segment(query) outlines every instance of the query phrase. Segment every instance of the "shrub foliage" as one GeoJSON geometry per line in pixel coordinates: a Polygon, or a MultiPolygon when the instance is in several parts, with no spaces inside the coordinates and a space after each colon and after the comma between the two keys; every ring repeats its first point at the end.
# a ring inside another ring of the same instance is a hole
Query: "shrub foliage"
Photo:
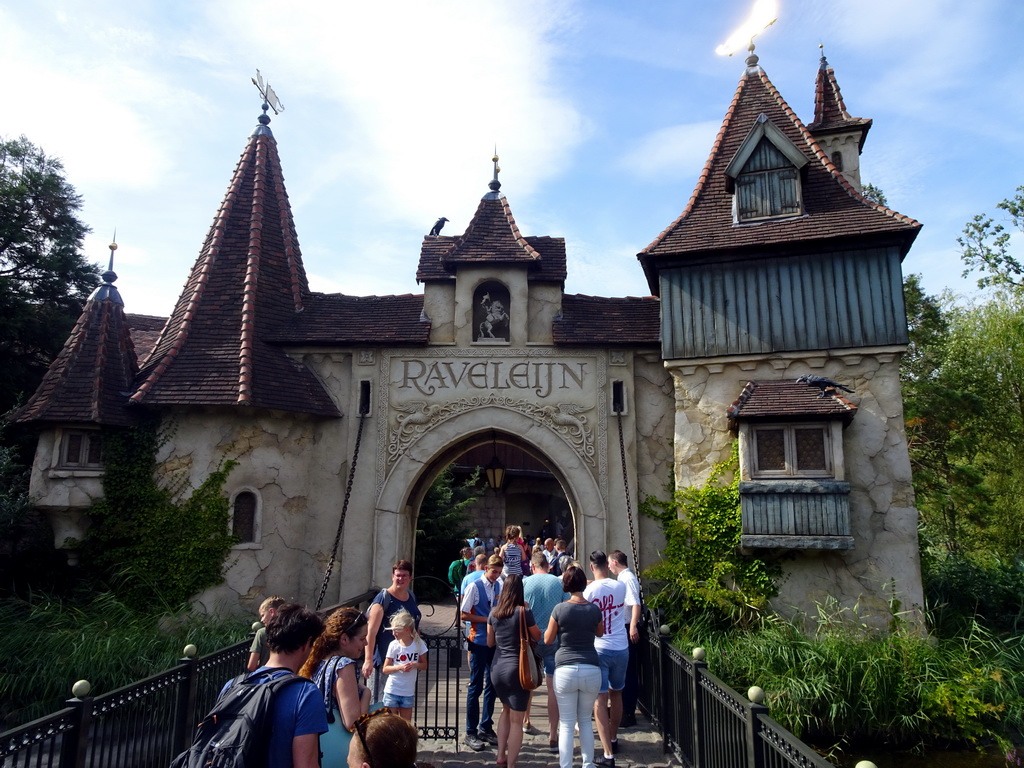
{"type": "Polygon", "coordinates": [[[661,560],[645,572],[645,577],[657,583],[660,588],[650,601],[652,607],[661,609],[674,627],[684,626],[692,612],[716,616],[725,624],[746,625],[766,607],[769,599],[777,593],[775,581],[780,572],[779,566],[756,556],[741,553],[739,548],[741,531],[738,460],[738,446],[734,444],[731,458],[714,466],[705,484],[672,492],[670,502],[648,497],[641,504],[642,512],[660,521],[664,529],[666,544],[661,560]]]}

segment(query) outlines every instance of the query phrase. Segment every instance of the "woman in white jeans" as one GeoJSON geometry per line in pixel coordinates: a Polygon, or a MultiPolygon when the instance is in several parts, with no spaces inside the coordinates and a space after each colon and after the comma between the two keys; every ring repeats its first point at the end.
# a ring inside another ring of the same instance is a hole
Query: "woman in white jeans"
{"type": "Polygon", "coordinates": [[[591,768],[595,765],[592,720],[594,705],[601,686],[601,673],[594,641],[604,633],[602,613],[597,606],[587,601],[582,595],[586,585],[586,576],[582,569],[574,565],[566,569],[562,577],[563,591],[570,593],[570,598],[556,606],[552,612],[544,637],[544,643],[551,644],[558,640],[558,648],[555,657],[554,689],[559,709],[559,768],[571,768],[574,742],[574,727],[578,722],[583,768],[591,768]]]}

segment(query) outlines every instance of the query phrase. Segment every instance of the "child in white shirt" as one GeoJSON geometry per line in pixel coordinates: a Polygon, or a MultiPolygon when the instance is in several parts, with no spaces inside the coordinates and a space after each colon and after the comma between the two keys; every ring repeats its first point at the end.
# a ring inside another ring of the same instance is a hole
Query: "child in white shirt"
{"type": "Polygon", "coordinates": [[[400,610],[392,616],[389,628],[396,638],[389,644],[381,671],[387,676],[383,697],[383,705],[397,711],[400,716],[411,722],[418,669],[427,669],[427,647],[417,632],[414,619],[408,611],[400,610]]]}

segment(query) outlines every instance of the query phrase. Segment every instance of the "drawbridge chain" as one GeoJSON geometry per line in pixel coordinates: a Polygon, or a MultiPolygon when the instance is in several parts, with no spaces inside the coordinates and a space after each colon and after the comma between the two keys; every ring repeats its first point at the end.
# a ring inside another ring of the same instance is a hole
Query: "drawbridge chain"
{"type": "Polygon", "coordinates": [[[352,489],[354,476],[357,464],[363,427],[366,417],[365,413],[360,413],[359,424],[346,488],[339,523],[331,554],[316,604],[316,610],[320,611],[333,570],[344,527],[352,489]]]}

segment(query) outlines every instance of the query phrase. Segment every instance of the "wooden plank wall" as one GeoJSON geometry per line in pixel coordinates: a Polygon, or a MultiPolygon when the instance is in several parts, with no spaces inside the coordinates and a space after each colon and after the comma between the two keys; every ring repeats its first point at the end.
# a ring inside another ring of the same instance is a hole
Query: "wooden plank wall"
{"type": "Polygon", "coordinates": [[[904,344],[908,341],[898,249],[890,248],[867,251],[847,251],[819,256],[799,256],[665,269],[661,273],[663,355],[667,359],[693,358],[812,349],[827,349],[904,344]]]}

